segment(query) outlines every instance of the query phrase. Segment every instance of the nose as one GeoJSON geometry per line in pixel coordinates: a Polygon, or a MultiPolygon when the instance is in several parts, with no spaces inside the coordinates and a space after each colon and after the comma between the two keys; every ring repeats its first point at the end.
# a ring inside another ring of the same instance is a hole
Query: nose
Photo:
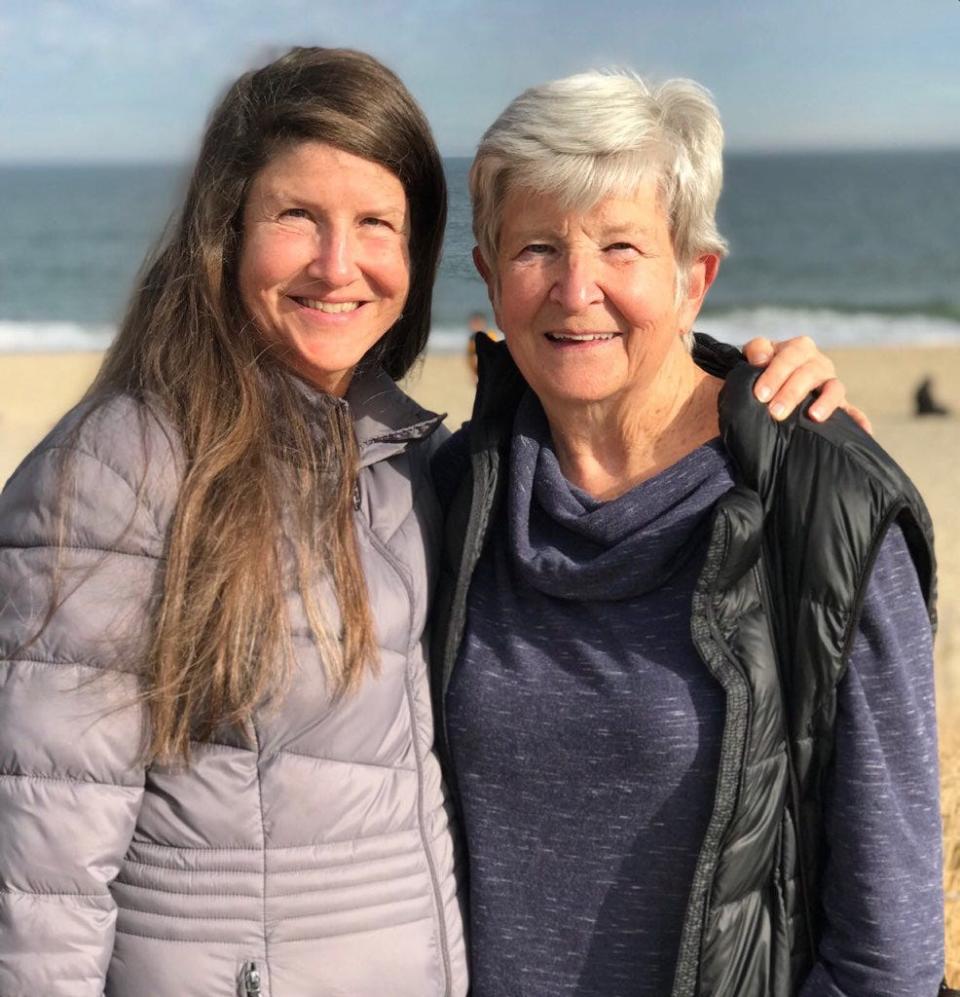
{"type": "Polygon", "coordinates": [[[321,231],[318,231],[312,257],[307,267],[307,274],[330,287],[340,287],[348,285],[356,278],[358,270],[357,249],[356,242],[348,228],[331,227],[321,231]]]}
{"type": "Polygon", "coordinates": [[[590,253],[568,253],[559,263],[559,271],[550,293],[551,300],[558,304],[568,313],[576,313],[591,305],[603,301],[603,292],[597,282],[597,261],[590,253]]]}

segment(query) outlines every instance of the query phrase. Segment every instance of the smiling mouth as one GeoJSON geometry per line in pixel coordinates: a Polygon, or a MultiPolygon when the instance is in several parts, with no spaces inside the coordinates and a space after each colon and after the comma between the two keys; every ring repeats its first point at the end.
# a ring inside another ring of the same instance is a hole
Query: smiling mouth
{"type": "Polygon", "coordinates": [[[308,309],[318,311],[327,314],[339,314],[351,312],[356,310],[364,303],[359,301],[339,302],[327,302],[319,300],[295,296],[290,297],[299,305],[308,309]]]}
{"type": "Polygon", "coordinates": [[[551,333],[549,332],[545,334],[546,338],[552,342],[563,343],[581,343],[603,341],[611,340],[618,337],[620,333],[597,333],[583,334],[551,333]]]}

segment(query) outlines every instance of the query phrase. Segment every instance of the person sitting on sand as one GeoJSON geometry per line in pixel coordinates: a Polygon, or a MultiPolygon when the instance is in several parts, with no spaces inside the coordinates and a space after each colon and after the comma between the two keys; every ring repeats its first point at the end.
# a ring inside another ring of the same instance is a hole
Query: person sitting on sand
{"type": "Polygon", "coordinates": [[[933,379],[928,376],[923,379],[918,386],[915,393],[915,412],[917,416],[940,415],[949,415],[949,409],[935,401],[933,394],[933,379]]]}

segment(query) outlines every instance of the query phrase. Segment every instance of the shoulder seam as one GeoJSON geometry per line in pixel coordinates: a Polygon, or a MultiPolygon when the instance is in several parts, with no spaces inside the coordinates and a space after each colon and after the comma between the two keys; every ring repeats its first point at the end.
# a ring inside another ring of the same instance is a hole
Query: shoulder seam
{"type": "Polygon", "coordinates": [[[10,665],[25,664],[36,664],[51,667],[75,667],[105,673],[130,675],[136,677],[140,674],[137,670],[116,668],[80,661],[22,657],[5,657],[0,654],[0,665],[5,663],[10,665]]]}
{"type": "Polygon", "coordinates": [[[126,784],[93,779],[82,779],[29,773],[0,771],[0,779],[23,779],[31,781],[42,781],[62,783],[78,786],[95,786],[113,789],[142,791],[143,783],[126,784]]]}

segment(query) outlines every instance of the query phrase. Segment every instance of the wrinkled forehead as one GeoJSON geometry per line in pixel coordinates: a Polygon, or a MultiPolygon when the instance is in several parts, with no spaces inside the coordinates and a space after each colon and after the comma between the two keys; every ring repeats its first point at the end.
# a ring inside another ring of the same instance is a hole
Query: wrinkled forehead
{"type": "Polygon", "coordinates": [[[523,203],[523,197],[549,197],[562,212],[587,213],[604,199],[612,197],[625,199],[646,198],[654,191],[664,209],[669,209],[673,186],[673,158],[663,144],[651,142],[648,147],[602,156],[556,155],[548,162],[518,162],[505,164],[498,175],[495,196],[498,236],[503,221],[502,213],[508,197],[515,206],[523,203]]]}

